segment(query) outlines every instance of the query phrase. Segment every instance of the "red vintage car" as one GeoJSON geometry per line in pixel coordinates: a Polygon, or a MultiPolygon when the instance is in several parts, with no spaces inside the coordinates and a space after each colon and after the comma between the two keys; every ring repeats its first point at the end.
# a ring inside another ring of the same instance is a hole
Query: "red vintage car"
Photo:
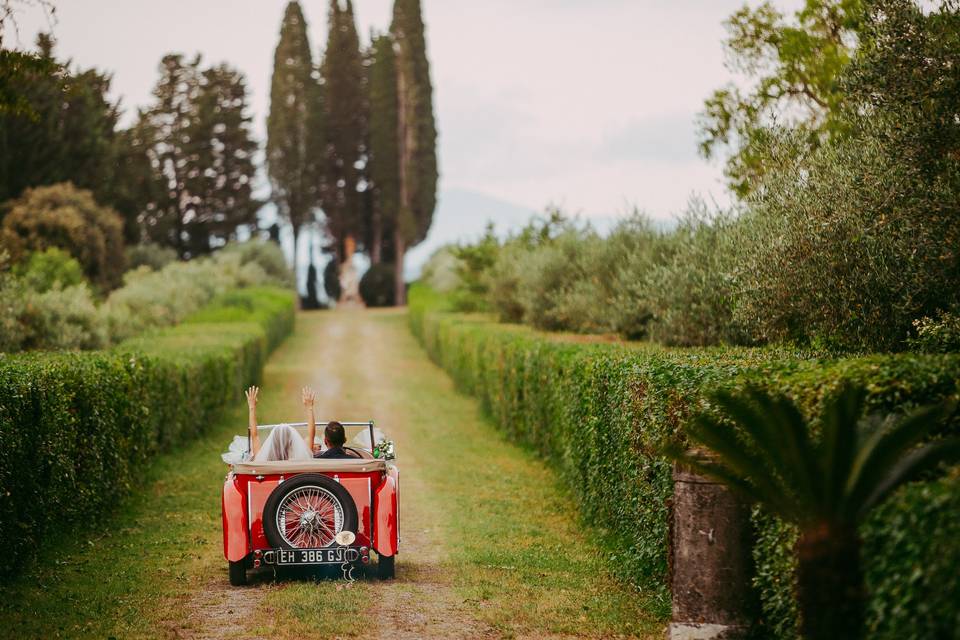
{"type": "MultiPolygon", "coordinates": [[[[353,570],[371,564],[371,551],[376,555],[376,573],[381,578],[394,578],[399,542],[399,471],[393,460],[393,444],[384,440],[372,422],[342,422],[348,439],[345,450],[356,458],[258,462],[250,460],[246,438],[236,437],[224,459],[231,467],[223,486],[222,510],[224,553],[229,565],[229,582],[236,587],[247,583],[247,570],[263,567],[338,565],[346,578],[353,578],[353,570]]],[[[277,424],[258,427],[264,436],[277,424]]],[[[290,424],[304,435],[306,424],[290,424]]],[[[326,423],[317,423],[321,432],[326,423]]]]}

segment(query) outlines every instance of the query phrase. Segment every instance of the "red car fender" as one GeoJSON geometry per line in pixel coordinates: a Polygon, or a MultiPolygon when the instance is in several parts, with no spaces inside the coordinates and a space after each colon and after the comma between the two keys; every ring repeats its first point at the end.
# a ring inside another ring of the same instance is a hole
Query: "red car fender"
{"type": "Polygon", "coordinates": [[[249,547],[247,517],[243,495],[237,486],[235,480],[235,476],[231,473],[227,477],[223,487],[222,502],[222,515],[224,546],[224,555],[228,561],[235,562],[243,560],[249,554],[249,547]]]}
{"type": "Polygon", "coordinates": [[[376,490],[374,496],[374,513],[375,521],[373,541],[373,548],[378,554],[386,556],[393,556],[397,554],[399,546],[399,470],[391,464],[388,468],[383,482],[376,490]]]}

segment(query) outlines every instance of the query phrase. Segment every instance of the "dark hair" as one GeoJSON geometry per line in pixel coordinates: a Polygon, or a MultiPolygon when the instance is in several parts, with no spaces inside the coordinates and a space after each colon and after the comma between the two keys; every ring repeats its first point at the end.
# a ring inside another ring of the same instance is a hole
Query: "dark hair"
{"type": "Polygon", "coordinates": [[[330,421],[325,428],[325,437],[331,447],[340,447],[344,445],[346,441],[345,431],[343,426],[338,421],[330,421]]]}

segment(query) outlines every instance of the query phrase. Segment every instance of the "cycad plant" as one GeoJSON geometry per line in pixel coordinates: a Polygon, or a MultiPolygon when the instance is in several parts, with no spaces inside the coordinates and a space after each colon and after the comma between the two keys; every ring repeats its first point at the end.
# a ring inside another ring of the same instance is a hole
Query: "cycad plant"
{"type": "Polygon", "coordinates": [[[940,439],[921,444],[954,408],[953,401],[925,407],[901,417],[864,417],[866,392],[862,387],[847,385],[825,403],[819,422],[820,438],[811,438],[811,426],[791,399],[755,388],[738,395],[719,393],[712,398],[720,410],[720,417],[702,414],[685,431],[693,446],[708,450],[668,448],[667,455],[702,475],[716,479],[773,514],[799,526],[797,590],[802,635],[809,640],[857,640],[863,633],[865,595],[858,526],[872,509],[890,496],[898,487],[942,463],[960,460],[960,438],[940,439]]]}

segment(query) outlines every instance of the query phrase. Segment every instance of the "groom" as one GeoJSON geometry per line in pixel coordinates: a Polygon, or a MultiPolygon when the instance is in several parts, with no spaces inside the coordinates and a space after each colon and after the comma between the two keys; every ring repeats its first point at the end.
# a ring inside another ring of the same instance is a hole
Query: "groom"
{"type": "Polygon", "coordinates": [[[330,459],[346,459],[355,457],[348,454],[343,447],[346,441],[345,431],[343,426],[338,421],[331,421],[326,426],[324,432],[324,442],[326,447],[325,451],[313,453],[315,458],[330,459]]]}

